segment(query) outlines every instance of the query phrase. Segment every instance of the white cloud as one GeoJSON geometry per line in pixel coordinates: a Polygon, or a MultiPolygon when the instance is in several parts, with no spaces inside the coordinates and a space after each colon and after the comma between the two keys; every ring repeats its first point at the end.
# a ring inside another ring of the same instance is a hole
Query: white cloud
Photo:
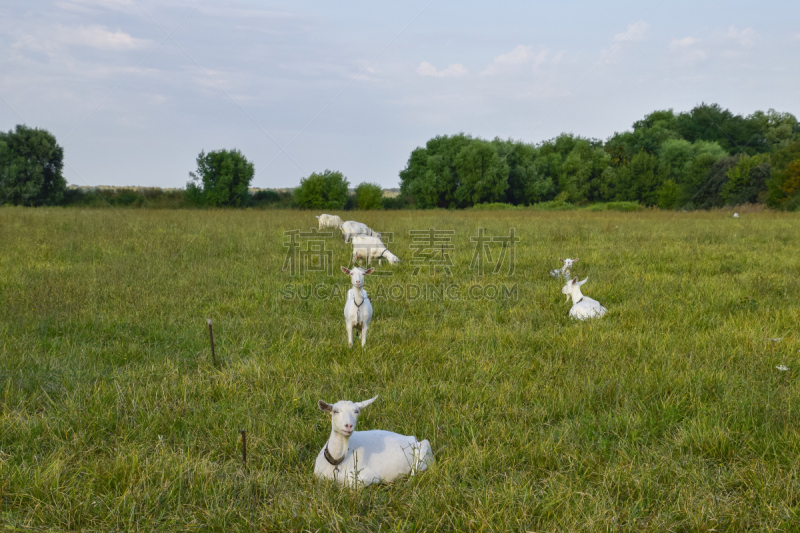
{"type": "Polygon", "coordinates": [[[59,25],[37,35],[25,35],[12,45],[15,48],[25,48],[37,51],[51,52],[64,46],[84,46],[104,50],[129,50],[147,47],[153,45],[151,40],[137,38],[119,30],[115,31],[108,30],[101,26],[77,27],[67,27],[59,25]]]}
{"type": "Polygon", "coordinates": [[[98,26],[84,27],[73,29],[61,35],[61,41],[67,44],[80,45],[105,50],[125,50],[141,48],[145,47],[151,44],[149,40],[136,38],[124,32],[120,31],[113,32],[98,26]]]}
{"type": "Polygon", "coordinates": [[[468,73],[467,69],[460,63],[453,64],[442,70],[441,71],[437,70],[435,66],[428,62],[421,62],[416,71],[419,75],[423,76],[446,77],[450,76],[459,77],[467,75],[468,73]]]}
{"type": "Polygon", "coordinates": [[[682,39],[675,39],[670,43],[669,48],[672,55],[676,58],[678,63],[687,64],[693,64],[703,60],[706,58],[706,52],[703,50],[696,47],[696,46],[701,40],[688,36],[682,39]]]}
{"type": "Polygon", "coordinates": [[[674,50],[687,48],[699,42],[699,39],[691,37],[686,37],[682,39],[677,39],[673,40],[670,44],[670,48],[674,50]]]}
{"type": "Polygon", "coordinates": [[[741,30],[737,29],[733,24],[728,28],[727,37],[736,41],[743,47],[750,47],[754,45],[755,41],[755,33],[753,29],[749,27],[741,30]]]}
{"type": "Polygon", "coordinates": [[[649,24],[643,21],[640,21],[629,25],[626,31],[614,35],[612,44],[608,47],[601,50],[600,53],[602,58],[609,59],[612,59],[607,56],[611,55],[616,56],[624,43],[643,41],[645,35],[650,26],[649,24]]]}
{"type": "Polygon", "coordinates": [[[111,9],[117,9],[123,7],[128,7],[136,5],[132,0],[73,0],[73,2],[81,4],[94,6],[111,9]]]}
{"type": "Polygon", "coordinates": [[[649,29],[650,25],[644,21],[640,21],[629,25],[627,31],[617,34],[613,37],[614,42],[631,41],[642,41],[646,32],[649,29]]]}
{"type": "MultiPolygon", "coordinates": [[[[534,71],[547,61],[549,51],[545,49],[535,53],[532,46],[519,45],[508,53],[497,56],[480,75],[491,75],[506,71],[511,71],[516,70],[523,66],[531,65],[534,71]]],[[[560,52],[550,61],[557,62],[563,57],[563,52],[560,52]]]]}

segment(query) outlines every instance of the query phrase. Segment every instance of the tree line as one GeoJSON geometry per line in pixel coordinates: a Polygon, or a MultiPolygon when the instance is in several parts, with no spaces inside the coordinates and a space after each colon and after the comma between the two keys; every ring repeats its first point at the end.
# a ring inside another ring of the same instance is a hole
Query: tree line
{"type": "Polygon", "coordinates": [[[613,134],[606,142],[567,133],[537,144],[501,139],[486,140],[463,134],[437,136],[413,151],[400,175],[400,197],[385,198],[379,185],[361,182],[351,193],[349,180],[340,172],[327,170],[304,177],[297,188],[284,192],[269,190],[251,192],[249,187],[255,173],[254,165],[238,150],[201,151],[184,191],[118,189],[89,191],[68,188],[62,174],[64,153],[52,133],[22,125],[6,133],[0,131],[0,203],[19,205],[57,205],[169,207],[292,207],[323,210],[422,208],[466,208],[498,203],[517,206],[580,205],[610,202],[630,202],[667,209],[700,209],[759,202],[778,209],[800,210],[800,126],[794,115],[771,110],[741,117],[717,105],[702,104],[687,112],[656,111],[635,122],[631,130],[613,134]]]}
{"type": "Polygon", "coordinates": [[[616,201],[627,201],[669,209],[702,209],[747,203],[764,203],[772,207],[797,209],[800,205],[800,128],[794,115],[769,110],[742,117],[718,106],[702,104],[688,112],[676,114],[671,110],[653,112],[634,124],[632,130],[613,134],[606,142],[566,133],[537,145],[496,138],[490,142],[463,134],[436,137],[412,152],[406,167],[400,172],[401,190],[417,207],[464,208],[484,203],[499,202],[515,205],[529,205],[559,200],[577,205],[616,201]]]}

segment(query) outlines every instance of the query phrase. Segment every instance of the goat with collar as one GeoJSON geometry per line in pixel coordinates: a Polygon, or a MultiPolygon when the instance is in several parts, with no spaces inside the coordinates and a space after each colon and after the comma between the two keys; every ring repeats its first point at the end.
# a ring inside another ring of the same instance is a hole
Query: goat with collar
{"type": "Polygon", "coordinates": [[[334,404],[329,404],[321,400],[317,403],[320,409],[331,414],[332,430],[329,439],[317,457],[314,471],[316,476],[325,479],[331,479],[342,485],[353,487],[359,487],[391,481],[405,475],[411,475],[428,469],[434,462],[432,450],[428,440],[418,441],[415,437],[382,430],[354,431],[360,411],[375,401],[376,397],[362,402],[340,401],[334,404]]]}
{"type": "Polygon", "coordinates": [[[566,295],[568,300],[571,295],[573,304],[569,312],[569,316],[574,319],[583,320],[588,318],[601,317],[608,311],[599,302],[589,297],[583,295],[580,288],[588,279],[588,277],[579,282],[577,276],[573,279],[570,279],[562,289],[562,294],[566,295]]]}
{"type": "Polygon", "coordinates": [[[373,272],[375,268],[371,268],[367,270],[357,267],[350,270],[342,266],[341,268],[344,273],[350,276],[352,287],[348,292],[344,309],[344,314],[349,346],[353,347],[353,330],[360,331],[362,349],[366,343],[367,331],[373,315],[373,310],[367,292],[363,290],[364,276],[373,272]]]}

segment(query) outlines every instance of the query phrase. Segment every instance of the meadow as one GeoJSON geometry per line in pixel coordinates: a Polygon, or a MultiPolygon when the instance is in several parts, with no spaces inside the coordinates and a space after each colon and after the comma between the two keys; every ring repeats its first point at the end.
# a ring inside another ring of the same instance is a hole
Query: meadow
{"type": "Polygon", "coordinates": [[[393,234],[390,248],[404,262],[366,280],[375,313],[366,348],[348,348],[342,314],[348,280],[338,267],[349,264],[350,247],[336,234],[323,240],[323,254],[304,263],[305,236],[296,258],[285,233],[317,225],[308,211],[79,209],[0,207],[0,529],[30,531],[798,531],[800,522],[800,215],[787,213],[675,212],[402,211],[348,213],[348,217],[393,234]],[[314,460],[331,430],[316,401],[361,400],[377,395],[379,399],[361,414],[357,429],[386,429],[431,440],[437,463],[430,472],[391,484],[351,491],[313,477],[314,460]],[[566,256],[580,258],[572,273],[589,280],[583,291],[610,309],[603,319],[582,323],[569,320],[561,283],[547,274],[566,256]],[[473,254],[481,227],[485,236],[509,236],[512,227],[520,241],[501,255],[501,241],[488,241],[482,272],[473,254]],[[417,248],[411,230],[444,230],[432,250],[417,248]],[[433,257],[435,247],[449,255],[452,265],[425,263],[415,275],[414,258],[433,257]],[[213,319],[217,365],[212,364],[206,318],[213,319]],[[247,430],[247,468],[242,465],[240,429],[247,430]]]}

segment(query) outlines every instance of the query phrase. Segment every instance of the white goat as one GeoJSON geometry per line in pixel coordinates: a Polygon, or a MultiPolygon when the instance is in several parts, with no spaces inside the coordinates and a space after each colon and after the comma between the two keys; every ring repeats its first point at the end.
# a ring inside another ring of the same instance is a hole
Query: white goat
{"type": "Polygon", "coordinates": [[[573,259],[568,258],[564,259],[560,259],[563,264],[561,268],[552,270],[550,272],[551,277],[560,277],[564,279],[569,279],[570,275],[570,270],[574,263],[575,263],[580,259],[578,258],[573,259]]]}
{"type": "Polygon", "coordinates": [[[346,221],[339,227],[342,231],[342,237],[345,242],[350,242],[351,238],[356,235],[363,235],[374,236],[380,238],[381,234],[374,231],[365,224],[354,221],[346,221]]]}
{"type": "Polygon", "coordinates": [[[574,279],[570,279],[562,289],[561,293],[567,295],[567,300],[572,296],[573,305],[569,312],[569,316],[574,319],[583,320],[588,318],[601,317],[608,311],[599,302],[591,298],[582,295],[580,288],[588,279],[588,277],[579,282],[576,276],[574,279]]]}
{"type": "Polygon", "coordinates": [[[343,222],[339,216],[326,214],[321,214],[323,215],[316,216],[319,225],[318,230],[328,227],[335,228],[339,228],[342,226],[343,222]]]}
{"type": "Polygon", "coordinates": [[[391,481],[405,475],[413,475],[417,472],[425,471],[435,463],[429,440],[418,441],[415,436],[407,436],[384,430],[354,431],[360,410],[371,404],[378,396],[362,402],[340,401],[332,405],[321,400],[317,403],[321,410],[331,414],[332,430],[328,441],[317,457],[314,472],[318,478],[335,480],[338,484],[353,487],[359,487],[391,481]]]}
{"type": "Polygon", "coordinates": [[[382,264],[382,260],[385,259],[391,264],[400,263],[400,259],[389,251],[383,243],[380,238],[366,235],[357,235],[352,237],[353,251],[353,256],[352,260],[354,263],[360,258],[366,259],[369,265],[373,258],[377,258],[379,265],[382,264]]]}
{"type": "Polygon", "coordinates": [[[738,213],[734,213],[733,216],[733,218],[739,218],[739,214],[738,213]]]}
{"type": "Polygon", "coordinates": [[[350,270],[342,266],[342,271],[350,276],[353,288],[348,291],[344,311],[349,346],[353,347],[353,328],[360,331],[362,348],[366,344],[367,331],[373,315],[373,310],[366,291],[363,290],[364,276],[373,272],[375,268],[371,268],[366,271],[358,267],[350,270]]]}

